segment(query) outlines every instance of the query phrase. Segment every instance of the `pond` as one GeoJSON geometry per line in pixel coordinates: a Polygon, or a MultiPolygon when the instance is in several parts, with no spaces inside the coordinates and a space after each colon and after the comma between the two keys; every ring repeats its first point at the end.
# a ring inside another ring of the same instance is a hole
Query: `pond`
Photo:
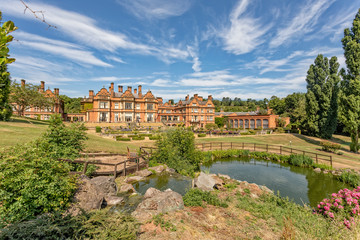
{"type": "Polygon", "coordinates": [[[229,158],[202,166],[201,170],[206,172],[215,173],[219,173],[228,175],[232,178],[242,181],[246,181],[250,183],[255,183],[259,185],[265,185],[276,193],[279,192],[282,197],[289,197],[289,199],[301,205],[305,203],[313,207],[317,205],[324,198],[329,197],[332,193],[349,186],[337,180],[330,174],[316,173],[310,168],[305,168],[293,166],[292,165],[244,157],[239,158],[229,158]]]}
{"type": "MultiPolygon", "coordinates": [[[[301,205],[305,203],[313,207],[324,198],[328,197],[332,193],[350,186],[338,181],[331,174],[316,173],[311,169],[298,167],[286,164],[245,157],[233,158],[223,159],[200,167],[202,171],[212,173],[229,175],[231,178],[251,183],[255,183],[259,185],[265,185],[276,193],[279,192],[282,197],[286,197],[301,205]]],[[[146,180],[138,182],[132,185],[142,196],[148,188],[153,187],[163,191],[169,188],[183,195],[191,186],[191,178],[184,177],[178,174],[164,174],[157,176],[152,176],[146,180]]]]}

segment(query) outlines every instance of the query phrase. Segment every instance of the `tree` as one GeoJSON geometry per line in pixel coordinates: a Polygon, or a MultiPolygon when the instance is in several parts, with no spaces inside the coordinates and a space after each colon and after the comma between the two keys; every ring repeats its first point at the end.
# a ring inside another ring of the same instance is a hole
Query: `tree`
{"type": "MultiPolygon", "coordinates": [[[[12,110],[9,102],[10,86],[11,82],[10,78],[10,74],[7,70],[7,65],[15,61],[15,58],[9,58],[9,51],[8,44],[13,40],[13,36],[9,34],[17,29],[12,21],[8,21],[3,23],[1,27],[0,34],[0,121],[5,121],[9,119],[12,113],[12,110]]],[[[2,19],[2,15],[0,10],[0,23],[2,19]]]]}
{"type": "Polygon", "coordinates": [[[338,70],[339,68],[339,64],[336,57],[332,57],[330,61],[320,53],[308,70],[306,80],[307,84],[306,103],[306,111],[305,128],[308,134],[314,136],[329,139],[335,131],[337,124],[338,100],[339,86],[340,78],[338,70]]]}
{"type": "Polygon", "coordinates": [[[38,107],[40,108],[53,106],[54,102],[54,99],[45,95],[45,94],[39,91],[39,86],[27,83],[23,86],[19,84],[14,81],[11,85],[11,93],[9,99],[14,108],[18,113],[19,116],[23,116],[26,109],[26,108],[31,106],[34,107],[38,107]]]}
{"type": "Polygon", "coordinates": [[[79,113],[81,110],[81,97],[75,98],[71,98],[65,95],[60,95],[60,99],[64,102],[64,112],[67,113],[79,113]]]}
{"type": "Polygon", "coordinates": [[[305,93],[295,93],[288,95],[285,99],[285,111],[284,116],[286,116],[290,117],[290,121],[292,125],[296,128],[301,128],[306,116],[305,105],[305,93]]]}
{"type": "Polygon", "coordinates": [[[351,139],[350,150],[354,152],[358,152],[360,148],[359,144],[360,126],[360,8],[355,17],[351,30],[347,28],[344,31],[344,37],[342,41],[347,69],[341,71],[343,79],[341,83],[341,91],[339,105],[339,116],[340,120],[345,126],[345,130],[350,133],[351,139]]]}
{"type": "Polygon", "coordinates": [[[215,124],[220,128],[224,126],[226,122],[224,117],[215,117],[215,124]]]}
{"type": "Polygon", "coordinates": [[[285,103],[284,99],[281,99],[276,96],[272,96],[270,99],[269,104],[268,102],[269,108],[273,109],[274,113],[280,115],[284,113],[285,109],[285,103]]]}

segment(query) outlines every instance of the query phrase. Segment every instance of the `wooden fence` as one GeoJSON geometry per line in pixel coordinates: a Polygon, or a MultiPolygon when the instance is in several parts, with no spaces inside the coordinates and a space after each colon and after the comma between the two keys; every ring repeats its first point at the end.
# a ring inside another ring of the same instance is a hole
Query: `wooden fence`
{"type": "MultiPolygon", "coordinates": [[[[73,163],[77,163],[84,164],[83,171],[81,172],[72,172],[72,174],[85,174],[87,170],[89,164],[98,165],[108,166],[112,166],[115,170],[111,171],[94,172],[93,175],[114,175],[115,179],[118,175],[122,174],[124,176],[131,170],[136,168],[137,172],[143,165],[147,165],[148,163],[148,158],[146,158],[143,154],[139,154],[135,160],[127,158],[123,161],[118,162],[114,163],[105,163],[100,161],[102,160],[94,160],[90,161],[82,160],[58,159],[59,161],[63,161],[73,163]],[[120,165],[123,165],[122,169],[118,169],[120,165]],[[132,165],[133,161],[136,165],[132,165]],[[142,163],[141,159],[143,159],[142,163]]],[[[113,155],[106,155],[109,156],[115,156],[115,154],[111,154],[113,155]]],[[[121,154],[116,154],[119,155],[121,154]]],[[[103,156],[105,155],[100,155],[103,156]]]]}
{"type": "Polygon", "coordinates": [[[219,150],[236,149],[240,149],[252,151],[267,152],[274,153],[282,155],[301,154],[305,156],[311,157],[317,164],[320,161],[324,161],[329,162],[332,167],[332,156],[302,150],[294,149],[294,148],[275,145],[265,144],[254,143],[224,142],[209,142],[207,143],[197,143],[196,146],[199,150],[204,151],[219,150]]]}

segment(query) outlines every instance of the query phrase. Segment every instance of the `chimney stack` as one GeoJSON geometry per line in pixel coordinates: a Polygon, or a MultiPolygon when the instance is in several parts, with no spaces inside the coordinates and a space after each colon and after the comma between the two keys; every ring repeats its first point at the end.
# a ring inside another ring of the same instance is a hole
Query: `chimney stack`
{"type": "Polygon", "coordinates": [[[140,85],[138,86],[139,94],[142,92],[142,85],[140,85]]]}
{"type": "Polygon", "coordinates": [[[43,91],[44,91],[45,86],[45,82],[43,81],[41,81],[41,83],[40,90],[43,91]]]}
{"type": "Polygon", "coordinates": [[[118,88],[118,92],[122,93],[123,91],[123,86],[119,85],[118,88]]]}
{"type": "Polygon", "coordinates": [[[208,100],[212,101],[212,95],[209,95],[208,98],[208,100]]]}
{"type": "Polygon", "coordinates": [[[59,88],[54,88],[54,92],[56,96],[59,96],[59,88]]]}
{"type": "Polygon", "coordinates": [[[114,90],[114,83],[112,81],[111,86],[111,92],[115,91],[114,90]]]}
{"type": "Polygon", "coordinates": [[[160,97],[155,98],[157,99],[158,103],[158,104],[162,104],[163,103],[163,99],[160,97]]]}
{"type": "Polygon", "coordinates": [[[188,94],[185,98],[185,101],[188,101],[189,100],[189,96],[188,94]]]}
{"type": "Polygon", "coordinates": [[[137,94],[137,89],[134,89],[134,93],[137,94]]]}
{"type": "Polygon", "coordinates": [[[168,101],[169,105],[171,105],[171,100],[168,101]]]}
{"type": "Polygon", "coordinates": [[[131,93],[132,91],[132,87],[130,86],[128,86],[128,89],[131,93]]]}
{"type": "Polygon", "coordinates": [[[198,94],[194,94],[194,98],[197,99],[198,99],[198,94]]]}
{"type": "Polygon", "coordinates": [[[89,90],[89,98],[93,98],[94,96],[94,91],[93,90],[89,90]]]}
{"type": "Polygon", "coordinates": [[[25,87],[25,80],[23,78],[21,81],[21,87],[25,87]]]}

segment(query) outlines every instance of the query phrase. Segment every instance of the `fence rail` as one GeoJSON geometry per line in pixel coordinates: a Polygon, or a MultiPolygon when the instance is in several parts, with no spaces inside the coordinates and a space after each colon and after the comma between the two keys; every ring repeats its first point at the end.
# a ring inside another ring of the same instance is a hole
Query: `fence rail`
{"type": "Polygon", "coordinates": [[[199,143],[195,144],[198,149],[204,151],[219,150],[236,149],[240,149],[252,151],[260,151],[274,153],[282,155],[301,154],[305,156],[311,157],[317,164],[320,161],[324,161],[329,162],[331,166],[333,161],[331,156],[323,154],[306,151],[293,148],[276,145],[266,144],[253,143],[225,142],[209,142],[207,143],[199,143]]]}

